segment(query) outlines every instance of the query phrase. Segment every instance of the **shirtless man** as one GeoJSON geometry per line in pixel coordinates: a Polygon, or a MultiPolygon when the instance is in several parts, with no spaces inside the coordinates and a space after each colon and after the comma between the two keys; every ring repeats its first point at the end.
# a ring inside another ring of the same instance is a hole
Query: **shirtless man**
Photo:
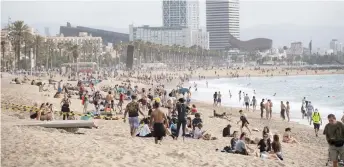
{"type": "Polygon", "coordinates": [[[153,128],[155,136],[155,143],[158,144],[158,143],[161,144],[161,142],[166,133],[166,129],[164,125],[164,121],[165,122],[167,127],[167,119],[165,113],[161,111],[159,107],[160,107],[160,103],[156,102],[153,105],[155,109],[152,113],[151,116],[150,127],[153,128]],[[152,125],[153,123],[153,127],[152,125]]]}
{"type": "MultiPolygon", "coordinates": [[[[113,100],[113,94],[112,96],[111,91],[109,91],[107,96],[106,97],[106,103],[108,104],[112,104],[113,100]]],[[[112,106],[111,107],[112,109],[112,106]]]]}

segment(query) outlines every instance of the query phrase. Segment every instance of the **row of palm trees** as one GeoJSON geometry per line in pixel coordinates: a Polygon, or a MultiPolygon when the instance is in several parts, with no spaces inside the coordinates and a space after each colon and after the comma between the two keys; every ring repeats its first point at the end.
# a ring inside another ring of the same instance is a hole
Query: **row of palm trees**
{"type": "MultiPolygon", "coordinates": [[[[87,41],[79,45],[74,44],[70,42],[64,42],[56,43],[49,39],[38,35],[34,35],[29,32],[29,27],[22,21],[15,21],[7,28],[9,32],[8,39],[11,43],[14,50],[12,54],[5,55],[6,43],[1,43],[1,45],[3,56],[2,63],[6,65],[8,69],[13,64],[12,68],[25,69],[29,69],[31,57],[35,54],[36,66],[43,66],[47,68],[53,68],[58,67],[63,63],[81,61],[87,61],[98,62],[102,66],[112,66],[121,62],[124,63],[127,56],[127,49],[128,45],[134,45],[134,63],[137,64],[145,63],[160,62],[172,65],[182,66],[189,65],[206,65],[224,63],[227,58],[228,53],[220,51],[216,51],[204,49],[198,46],[187,47],[175,45],[170,46],[155,44],[139,40],[128,43],[115,44],[113,47],[118,57],[108,52],[104,52],[93,43],[87,41]],[[32,49],[32,54],[30,54],[32,49]]],[[[254,61],[261,59],[258,54],[254,53],[250,53],[245,60],[254,61]]],[[[237,56],[232,56],[233,61],[237,61],[237,56]]]]}
{"type": "MultiPolygon", "coordinates": [[[[2,59],[1,60],[2,67],[6,67],[6,69],[30,69],[31,59],[35,59],[36,67],[54,68],[59,67],[62,63],[66,63],[79,61],[80,57],[81,61],[96,61],[101,52],[93,42],[87,41],[79,45],[74,44],[70,42],[62,42],[56,43],[51,39],[42,37],[42,36],[31,33],[27,24],[24,23],[24,21],[15,21],[9,25],[6,29],[8,33],[6,39],[2,39],[1,46],[2,59]],[[12,47],[13,52],[9,52],[10,48],[8,47],[12,47]]],[[[102,57],[107,59],[102,61],[108,64],[115,61],[109,53],[105,53],[102,57]]]]}

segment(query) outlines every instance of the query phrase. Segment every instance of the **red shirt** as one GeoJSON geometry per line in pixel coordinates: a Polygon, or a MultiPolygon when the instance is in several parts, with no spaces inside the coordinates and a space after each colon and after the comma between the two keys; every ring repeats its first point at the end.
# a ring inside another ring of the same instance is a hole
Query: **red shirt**
{"type": "Polygon", "coordinates": [[[123,101],[124,100],[124,96],[122,92],[120,95],[120,100],[123,101]]]}
{"type": "Polygon", "coordinates": [[[196,113],[197,111],[197,109],[196,108],[192,108],[191,111],[192,113],[196,113]]]}

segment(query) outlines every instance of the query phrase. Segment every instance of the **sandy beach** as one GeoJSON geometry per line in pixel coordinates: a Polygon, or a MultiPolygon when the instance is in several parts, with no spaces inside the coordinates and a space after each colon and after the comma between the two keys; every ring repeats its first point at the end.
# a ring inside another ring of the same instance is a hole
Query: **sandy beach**
{"type": "MultiPolygon", "coordinates": [[[[98,129],[79,129],[79,134],[70,133],[63,130],[38,127],[15,126],[18,122],[29,121],[29,112],[12,111],[2,108],[1,113],[1,166],[7,167],[48,166],[112,166],[125,167],[152,166],[156,167],[165,166],[175,167],[179,166],[212,167],[230,166],[237,167],[261,167],[265,166],[274,167],[284,166],[291,167],[317,167],[324,166],[327,161],[327,143],[324,136],[315,137],[314,130],[310,127],[290,122],[281,121],[276,114],[272,120],[260,119],[259,112],[247,112],[250,128],[255,128],[261,130],[248,136],[252,139],[261,138],[263,126],[269,126],[272,134],[279,134],[281,139],[285,128],[290,127],[293,135],[299,142],[299,144],[292,144],[282,143],[282,150],[284,157],[284,161],[270,160],[263,160],[257,157],[225,153],[216,150],[221,150],[226,146],[230,145],[230,138],[222,138],[222,129],[228,124],[232,125],[231,131],[240,131],[237,122],[239,118],[238,108],[231,108],[217,107],[216,111],[231,113],[231,121],[212,117],[214,107],[208,102],[193,102],[197,107],[203,121],[203,129],[217,138],[217,140],[206,141],[187,138],[183,140],[174,140],[170,137],[166,137],[161,145],[156,145],[153,138],[132,138],[129,133],[129,125],[121,120],[94,120],[99,127],[98,129]]],[[[1,81],[1,102],[32,106],[34,102],[48,102],[53,104],[55,110],[59,110],[60,98],[52,98],[55,91],[39,93],[38,87],[27,84],[19,85],[9,83],[15,77],[8,75],[4,75],[1,81]]],[[[82,111],[80,100],[73,98],[71,109],[75,111],[82,111]]],[[[214,71],[195,71],[192,77],[197,77],[198,73],[210,77],[214,71]]],[[[121,81],[104,81],[97,86],[121,83],[121,81]]],[[[344,71],[327,71],[326,74],[339,73],[344,73],[344,71]]],[[[225,76],[228,71],[224,70],[220,72],[220,77],[225,76]]],[[[250,76],[260,76],[258,72],[250,76]]],[[[274,75],[283,74],[275,71],[274,75]]],[[[244,74],[251,71],[246,71],[239,74],[244,74]]],[[[139,83],[139,88],[145,85],[139,83]]],[[[294,73],[301,76],[303,73],[294,73]]],[[[60,119],[58,115],[54,117],[60,119]]],[[[324,120],[325,125],[328,120],[324,120]]]]}

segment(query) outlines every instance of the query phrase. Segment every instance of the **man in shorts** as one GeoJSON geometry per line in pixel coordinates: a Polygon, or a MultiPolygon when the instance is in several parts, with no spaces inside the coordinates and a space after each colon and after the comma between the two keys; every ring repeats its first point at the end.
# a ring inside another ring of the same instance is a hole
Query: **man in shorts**
{"type": "Polygon", "coordinates": [[[326,134],[326,139],[329,145],[329,157],[330,159],[333,163],[333,167],[338,167],[338,160],[344,161],[344,124],[341,122],[340,121],[336,121],[336,118],[334,114],[330,114],[328,115],[328,119],[329,123],[325,126],[323,133],[325,136],[326,134]]]}
{"type": "Polygon", "coordinates": [[[322,123],[321,117],[319,111],[318,113],[318,109],[315,109],[315,112],[313,112],[312,117],[312,119],[314,127],[316,137],[318,137],[318,132],[320,128],[320,126],[322,123]]]}
{"type": "Polygon", "coordinates": [[[139,117],[138,119],[139,113],[145,117],[145,116],[142,112],[139,106],[139,104],[136,100],[136,95],[132,95],[132,100],[131,102],[127,104],[124,114],[124,122],[126,122],[126,118],[127,112],[129,115],[130,133],[133,138],[136,134],[137,129],[139,126],[139,117]]]}
{"type": "Polygon", "coordinates": [[[249,107],[250,99],[247,93],[244,98],[244,102],[246,109],[246,111],[249,111],[249,107]]]}
{"type": "Polygon", "coordinates": [[[167,128],[167,119],[165,113],[158,107],[160,107],[160,103],[155,101],[153,105],[155,109],[151,114],[151,118],[150,125],[151,129],[154,129],[154,133],[155,141],[156,144],[161,144],[161,142],[163,138],[166,134],[166,130],[165,125],[167,128]]]}

